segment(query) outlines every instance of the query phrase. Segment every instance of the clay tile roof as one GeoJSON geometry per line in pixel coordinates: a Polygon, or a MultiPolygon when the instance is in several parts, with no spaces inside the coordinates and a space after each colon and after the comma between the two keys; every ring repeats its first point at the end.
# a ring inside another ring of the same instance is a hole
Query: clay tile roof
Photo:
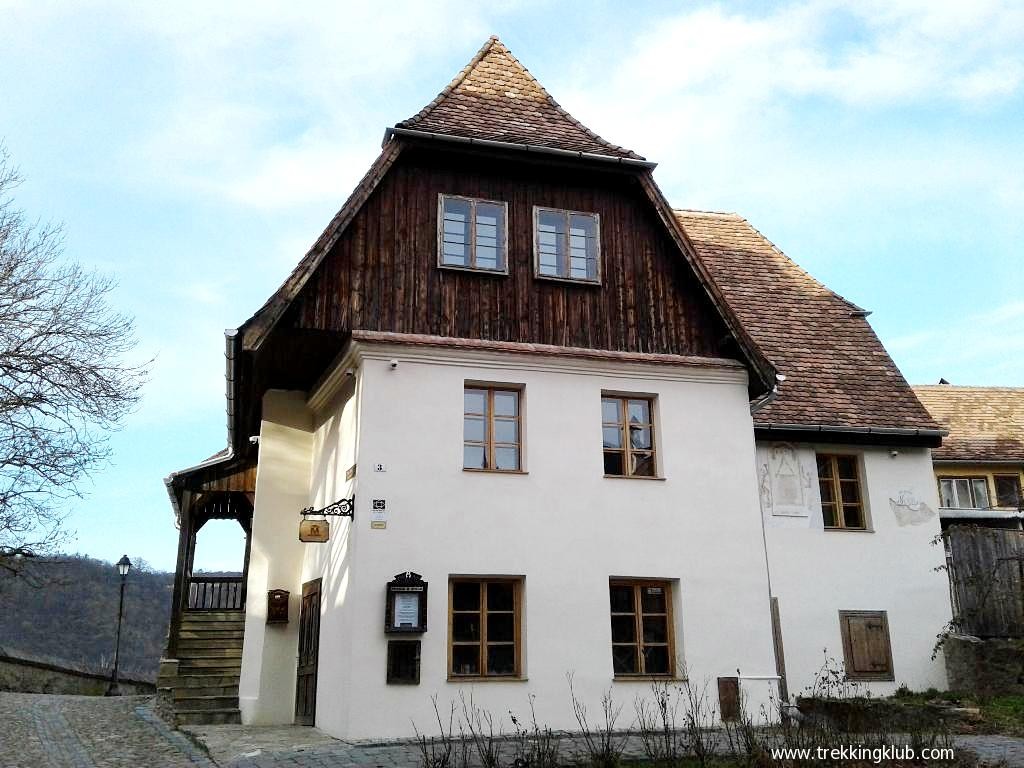
{"type": "Polygon", "coordinates": [[[640,160],[645,159],[635,153],[606,141],[591,131],[561,108],[540,84],[497,37],[492,36],[470,62],[436,98],[414,116],[397,124],[396,128],[406,128],[450,136],[497,141],[640,160]]]}
{"type": "Polygon", "coordinates": [[[943,446],[933,451],[933,458],[940,460],[975,461],[979,462],[1002,461],[1024,462],[1024,388],[979,387],[944,385],[917,385],[914,390],[919,399],[939,423],[949,430],[949,436],[943,439],[943,446]]]}
{"type": "Polygon", "coordinates": [[[779,397],[754,414],[755,426],[781,428],[787,425],[863,428],[933,430],[940,428],[918,400],[871,328],[862,309],[827,288],[794,263],[742,217],[732,214],[677,210],[676,216],[746,331],[786,379],[779,386],[779,397]]]}

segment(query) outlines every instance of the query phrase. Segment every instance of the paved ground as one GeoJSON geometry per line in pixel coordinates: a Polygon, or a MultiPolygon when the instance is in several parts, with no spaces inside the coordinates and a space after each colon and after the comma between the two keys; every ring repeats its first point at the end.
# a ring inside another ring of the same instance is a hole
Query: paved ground
{"type": "MultiPolygon", "coordinates": [[[[419,768],[420,754],[415,744],[386,744],[352,743],[336,740],[313,728],[287,727],[210,726],[189,728],[188,734],[170,730],[150,712],[150,697],[111,698],[0,693],[0,768],[229,768],[419,768]],[[209,751],[195,747],[193,738],[203,741],[209,751]]],[[[975,752],[986,763],[1003,762],[1011,768],[1024,768],[1024,739],[995,736],[962,736],[956,738],[957,747],[975,752]]],[[[641,755],[639,741],[633,738],[628,753],[641,755]]]]}

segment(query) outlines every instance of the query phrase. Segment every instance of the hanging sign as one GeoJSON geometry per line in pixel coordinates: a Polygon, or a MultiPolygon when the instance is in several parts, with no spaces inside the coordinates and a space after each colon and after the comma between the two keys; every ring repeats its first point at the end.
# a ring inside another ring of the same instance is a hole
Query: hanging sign
{"type": "Polygon", "coordinates": [[[300,522],[299,531],[299,539],[301,542],[324,543],[328,541],[330,537],[330,526],[328,520],[314,520],[304,519],[300,522]]]}

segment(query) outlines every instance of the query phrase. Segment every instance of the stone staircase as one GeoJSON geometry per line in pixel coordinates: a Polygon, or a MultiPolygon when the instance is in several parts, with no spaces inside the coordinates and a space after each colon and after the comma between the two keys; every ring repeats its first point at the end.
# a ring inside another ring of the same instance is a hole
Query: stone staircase
{"type": "Polygon", "coordinates": [[[243,611],[184,611],[178,638],[177,659],[162,659],[158,687],[164,708],[172,711],[175,725],[240,723],[238,692],[245,615],[243,611]]]}

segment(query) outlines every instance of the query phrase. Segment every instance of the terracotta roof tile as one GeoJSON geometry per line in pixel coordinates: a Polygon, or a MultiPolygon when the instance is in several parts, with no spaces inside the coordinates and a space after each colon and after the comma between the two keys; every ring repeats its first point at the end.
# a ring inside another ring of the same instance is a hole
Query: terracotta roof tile
{"type": "Polygon", "coordinates": [[[755,425],[780,427],[786,425],[897,429],[938,429],[938,425],[922,406],[866,320],[863,310],[816,281],[739,215],[678,210],[676,216],[747,332],[786,378],[779,386],[779,397],[754,415],[755,425]]]}
{"type": "Polygon", "coordinates": [[[407,128],[451,136],[498,141],[641,160],[636,153],[608,142],[587,128],[561,108],[540,84],[497,37],[491,37],[471,61],[435,99],[414,116],[397,124],[396,128],[407,128]]]}
{"type": "Polygon", "coordinates": [[[1014,461],[1024,463],[1024,388],[977,387],[944,385],[919,385],[914,387],[915,394],[939,423],[949,430],[949,436],[943,439],[943,446],[933,451],[933,458],[941,460],[974,461],[982,462],[997,461],[1014,461]]]}

